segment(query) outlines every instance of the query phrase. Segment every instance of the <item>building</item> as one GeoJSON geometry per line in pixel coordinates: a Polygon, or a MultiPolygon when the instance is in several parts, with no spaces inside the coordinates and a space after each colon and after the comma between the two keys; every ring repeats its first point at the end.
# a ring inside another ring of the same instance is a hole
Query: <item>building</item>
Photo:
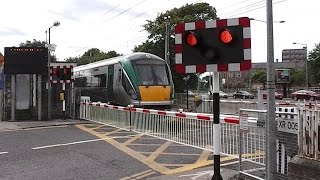
{"type": "Polygon", "coordinates": [[[306,48],[298,49],[284,49],[282,52],[282,62],[288,63],[293,62],[305,62],[307,59],[307,48],[305,47],[306,48]]]}

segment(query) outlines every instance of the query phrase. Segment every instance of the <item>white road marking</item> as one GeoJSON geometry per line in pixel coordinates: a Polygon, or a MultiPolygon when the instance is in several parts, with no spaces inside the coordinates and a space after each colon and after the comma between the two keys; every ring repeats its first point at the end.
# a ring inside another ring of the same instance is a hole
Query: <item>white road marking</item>
{"type": "Polygon", "coordinates": [[[7,152],[0,152],[0,155],[9,153],[7,152]]]}
{"type": "Polygon", "coordinates": [[[67,143],[62,144],[58,144],[43,146],[35,147],[31,149],[33,150],[41,149],[50,148],[64,146],[73,145],[87,143],[93,142],[102,141],[106,139],[112,139],[127,138],[132,137],[132,135],[127,135],[129,136],[119,136],[109,137],[89,140],[80,141],[67,143]]]}

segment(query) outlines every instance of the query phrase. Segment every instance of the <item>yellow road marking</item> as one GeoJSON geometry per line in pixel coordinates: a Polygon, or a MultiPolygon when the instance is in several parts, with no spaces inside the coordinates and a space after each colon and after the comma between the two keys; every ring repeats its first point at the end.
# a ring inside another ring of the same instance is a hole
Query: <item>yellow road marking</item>
{"type": "MultiPolygon", "coordinates": [[[[208,161],[203,161],[196,164],[192,164],[188,165],[178,168],[170,170],[164,173],[168,174],[172,174],[179,173],[192,170],[198,168],[205,166],[211,165],[213,164],[213,160],[206,160],[208,161]]],[[[222,162],[230,160],[236,159],[238,158],[228,156],[226,157],[224,157],[220,159],[220,162],[222,162]]]]}
{"type": "Polygon", "coordinates": [[[212,152],[207,150],[203,150],[200,156],[196,162],[197,163],[195,164],[200,163],[204,161],[207,161],[209,156],[212,152]]]}
{"type": "Polygon", "coordinates": [[[37,130],[44,129],[59,128],[68,127],[68,125],[59,125],[61,126],[56,126],[40,127],[33,127],[22,129],[11,129],[3,130],[1,131],[0,129],[0,132],[7,132],[20,131],[24,131],[37,130]]]}
{"type": "MultiPolygon", "coordinates": [[[[174,153],[166,152],[162,152],[161,155],[172,155],[187,156],[199,156],[199,154],[193,154],[179,153],[174,153]]],[[[144,154],[150,154],[153,152],[143,152],[139,151],[139,153],[144,154]]],[[[171,148],[171,145],[170,146],[171,148]]]]}
{"type": "Polygon", "coordinates": [[[153,171],[149,169],[149,170],[144,171],[130,176],[120,179],[121,180],[127,180],[138,176],[143,175],[146,173],[152,172],[153,171]]]}
{"type": "Polygon", "coordinates": [[[100,125],[98,126],[90,129],[96,130],[94,129],[98,129],[107,125],[100,125]]]}
{"type": "MultiPolygon", "coordinates": [[[[95,132],[101,134],[106,136],[114,133],[117,132],[121,131],[121,129],[117,129],[115,130],[110,132],[104,133],[95,132]]],[[[91,130],[94,132],[96,131],[91,130]]],[[[77,127],[79,128],[78,125],[77,127]]],[[[84,128],[85,128],[85,127],[84,126],[84,128]]]]}
{"type": "Polygon", "coordinates": [[[128,145],[132,146],[130,145],[135,146],[147,145],[150,146],[159,146],[163,144],[130,144],[128,145]]]}
{"type": "Polygon", "coordinates": [[[152,172],[148,173],[138,177],[135,178],[137,179],[141,179],[145,177],[149,176],[156,173],[157,172],[152,172]]]}
{"type": "Polygon", "coordinates": [[[152,153],[151,154],[147,159],[151,161],[154,161],[167,147],[173,142],[168,141],[166,142],[162,145],[155,151],[152,153]]]}
{"type": "Polygon", "coordinates": [[[181,167],[182,166],[191,165],[193,164],[162,164],[163,166],[170,167],[180,166],[181,167]]]}
{"type": "MultiPolygon", "coordinates": [[[[140,134],[136,135],[122,144],[127,145],[137,140],[138,139],[143,136],[143,134],[140,134]]],[[[133,144],[131,144],[131,145],[132,145],[133,144]]]]}
{"type": "MultiPolygon", "coordinates": [[[[174,166],[174,164],[170,165],[166,164],[160,164],[154,161],[160,154],[171,154],[169,153],[163,153],[163,152],[169,145],[171,146],[176,145],[174,144],[170,145],[172,142],[168,141],[163,144],[154,152],[150,153],[150,156],[147,157],[142,154],[144,152],[138,152],[128,147],[127,148],[127,144],[123,144],[116,141],[112,139],[107,138],[106,140],[105,135],[106,134],[101,134],[96,132],[91,129],[87,128],[82,125],[77,125],[75,126],[82,130],[94,135],[102,139],[108,143],[109,143],[115,147],[129,155],[148,166],[155,171],[156,171],[162,174],[173,174],[191,170],[197,168],[205,166],[212,165],[213,164],[213,160],[208,160],[209,154],[210,156],[211,151],[204,150],[200,156],[195,164],[182,164],[183,167],[181,167],[174,169],[170,169],[164,166],[174,166]]],[[[236,154],[232,156],[222,157],[220,160],[221,162],[233,160],[238,159],[237,155],[236,154]]],[[[265,153],[262,151],[256,151],[256,153],[250,154],[243,154],[242,157],[249,157],[258,156],[265,153]]],[[[121,129],[119,129],[112,132],[107,133],[106,135],[121,131],[121,129]]],[[[171,153],[174,155],[179,155],[181,154],[175,153],[171,153]]],[[[180,166],[180,164],[175,164],[176,165],[180,166]]],[[[144,144],[147,145],[149,144],[144,144]]]]}
{"type": "Polygon", "coordinates": [[[132,131],[123,131],[119,132],[114,132],[114,134],[124,134],[129,133],[127,134],[132,134],[132,131]]]}
{"type": "MultiPolygon", "coordinates": [[[[104,139],[104,140],[120,150],[124,152],[134,158],[143,163],[152,169],[156,171],[162,173],[160,174],[165,174],[165,172],[167,172],[171,169],[169,169],[154,161],[147,159],[147,157],[135,151],[124,145],[119,143],[116,141],[112,139],[104,139]]],[[[85,127],[81,125],[77,125],[75,126],[84,131],[94,135],[102,139],[105,138],[105,135],[103,135],[85,127]]]]}

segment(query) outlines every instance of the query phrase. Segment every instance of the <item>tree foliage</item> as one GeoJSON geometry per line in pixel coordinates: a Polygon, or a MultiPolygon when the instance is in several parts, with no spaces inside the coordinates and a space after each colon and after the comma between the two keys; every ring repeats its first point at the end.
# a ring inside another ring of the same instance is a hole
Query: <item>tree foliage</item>
{"type": "MultiPolygon", "coordinates": [[[[165,52],[164,51],[165,47],[166,25],[168,23],[170,28],[169,29],[169,64],[170,64],[173,76],[173,80],[175,84],[175,88],[176,92],[182,92],[185,88],[185,83],[183,79],[184,75],[180,75],[175,72],[174,61],[174,38],[173,33],[174,25],[179,23],[186,22],[191,22],[199,20],[217,19],[215,8],[211,6],[207,3],[196,3],[194,4],[187,4],[179,8],[174,8],[158,15],[155,20],[148,20],[146,24],[142,27],[149,33],[148,39],[140,45],[136,46],[133,50],[135,52],[141,51],[142,52],[148,52],[159,56],[164,59],[165,52]]],[[[194,74],[191,74],[188,84],[190,84],[191,88],[197,88],[198,77],[194,74]]]]}
{"type": "Polygon", "coordinates": [[[253,82],[257,82],[262,84],[263,85],[263,89],[265,89],[267,77],[266,69],[260,69],[256,70],[254,73],[253,71],[252,80],[253,82]]]}
{"type": "MultiPolygon", "coordinates": [[[[25,42],[21,42],[19,45],[19,47],[46,47],[46,42],[44,41],[39,41],[35,39],[31,40],[33,41],[28,40],[25,42]]],[[[57,60],[55,55],[51,54],[51,62],[56,62],[57,60]]]]}
{"type": "Polygon", "coordinates": [[[316,44],[314,49],[310,51],[309,55],[308,56],[308,68],[310,75],[309,73],[310,80],[314,83],[320,83],[320,70],[319,72],[320,66],[320,43],[318,44],[316,44]]]}
{"type": "Polygon", "coordinates": [[[105,59],[107,59],[119,56],[121,55],[114,51],[108,51],[107,53],[100,50],[96,48],[92,48],[87,51],[80,57],[70,57],[66,59],[65,58],[66,62],[70,62],[77,63],[78,66],[98,61],[105,59]]]}
{"type": "Polygon", "coordinates": [[[44,47],[46,46],[46,42],[44,41],[38,41],[35,39],[31,40],[33,41],[27,40],[26,42],[22,42],[18,45],[21,47],[44,47]]]}
{"type": "Polygon", "coordinates": [[[306,79],[305,72],[304,70],[296,69],[291,69],[290,72],[290,82],[291,84],[300,86],[304,84],[305,82],[305,77],[306,79]]]}

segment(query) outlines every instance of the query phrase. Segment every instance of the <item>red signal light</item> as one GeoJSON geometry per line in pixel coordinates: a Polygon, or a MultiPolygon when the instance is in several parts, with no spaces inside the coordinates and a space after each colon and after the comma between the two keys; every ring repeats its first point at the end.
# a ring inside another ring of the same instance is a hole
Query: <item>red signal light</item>
{"type": "Polygon", "coordinates": [[[193,47],[198,45],[199,41],[198,43],[198,38],[196,34],[193,32],[189,32],[186,37],[186,42],[188,45],[193,47]]]}
{"type": "Polygon", "coordinates": [[[56,69],[52,69],[52,74],[54,75],[58,74],[57,73],[56,69]]]}
{"type": "Polygon", "coordinates": [[[68,74],[68,69],[63,69],[63,74],[66,75],[68,74]]]}
{"type": "Polygon", "coordinates": [[[225,29],[222,31],[221,32],[219,37],[221,42],[225,44],[228,44],[232,42],[233,38],[231,33],[230,30],[226,29],[225,29]]]}

